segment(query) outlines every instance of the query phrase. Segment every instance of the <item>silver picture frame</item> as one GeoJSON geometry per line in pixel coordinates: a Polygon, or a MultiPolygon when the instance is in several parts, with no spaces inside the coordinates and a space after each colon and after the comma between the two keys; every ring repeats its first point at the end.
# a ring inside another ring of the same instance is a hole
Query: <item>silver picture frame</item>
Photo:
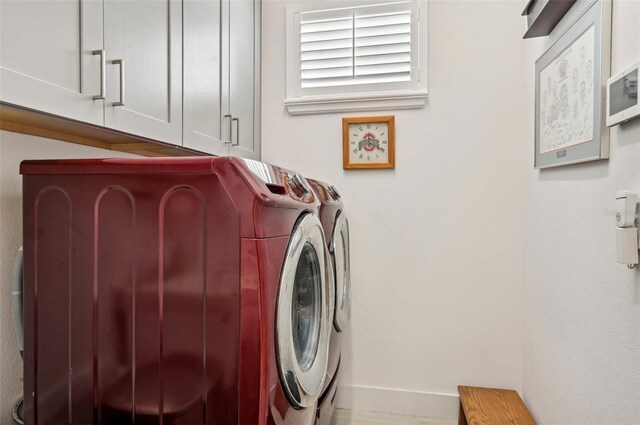
{"type": "Polygon", "coordinates": [[[611,0],[596,0],[589,4],[573,23],[557,39],[551,46],[535,63],[535,144],[534,167],[539,169],[609,158],[609,130],[606,124],[605,104],[606,94],[606,82],[610,75],[611,41],[611,0]]]}

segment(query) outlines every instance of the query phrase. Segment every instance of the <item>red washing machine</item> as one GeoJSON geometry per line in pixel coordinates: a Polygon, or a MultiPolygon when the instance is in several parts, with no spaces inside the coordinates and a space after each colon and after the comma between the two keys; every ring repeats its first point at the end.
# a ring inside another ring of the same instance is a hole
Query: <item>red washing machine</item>
{"type": "Polygon", "coordinates": [[[335,187],[320,181],[308,179],[320,203],[319,214],[329,248],[335,285],[335,304],[334,323],[329,342],[329,356],[327,374],[323,390],[318,404],[317,425],[326,425],[330,424],[333,411],[340,365],[342,332],[349,323],[351,306],[350,257],[349,234],[348,222],[344,210],[344,205],[335,187]]]}
{"type": "Polygon", "coordinates": [[[259,162],[232,158],[202,158],[27,161],[20,166],[24,176],[25,412],[27,425],[87,424],[222,425],[310,425],[315,422],[318,403],[326,380],[330,337],[333,326],[334,284],[330,257],[318,211],[320,204],[306,179],[296,173],[259,162]]]}

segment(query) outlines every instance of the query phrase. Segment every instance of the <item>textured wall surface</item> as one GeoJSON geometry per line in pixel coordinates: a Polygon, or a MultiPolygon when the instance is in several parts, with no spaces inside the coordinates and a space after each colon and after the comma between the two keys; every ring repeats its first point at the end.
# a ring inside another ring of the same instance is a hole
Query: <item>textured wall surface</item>
{"type": "Polygon", "coordinates": [[[11,412],[13,404],[22,393],[22,363],[17,347],[13,326],[11,304],[11,276],[15,253],[22,244],[22,180],[18,170],[21,161],[27,159],[127,157],[132,155],[60,142],[0,130],[0,425],[12,425],[11,412]]]}
{"type": "MultiPolygon", "coordinates": [[[[616,262],[613,207],[615,194],[618,189],[640,190],[640,119],[636,120],[611,130],[611,156],[609,160],[540,171],[533,170],[533,149],[527,149],[527,213],[525,217],[527,230],[526,265],[523,390],[526,401],[541,424],[585,425],[624,424],[640,424],[640,273],[616,262]]],[[[640,59],[640,1],[614,1],[612,29],[612,75],[640,59]]],[[[529,83],[527,146],[533,146],[533,63],[551,41],[527,43],[528,67],[525,81],[529,83]]],[[[562,21],[550,38],[556,37],[566,26],[562,21]]]]}
{"type": "MultiPolygon", "coordinates": [[[[333,183],[344,197],[351,223],[353,299],[352,327],[346,338],[342,382],[348,393],[350,387],[386,390],[385,397],[411,397],[407,392],[419,394],[457,394],[456,384],[493,385],[520,388],[521,376],[524,240],[524,184],[529,146],[526,132],[526,85],[522,82],[526,65],[520,2],[448,1],[429,1],[429,100],[425,109],[353,113],[357,116],[394,114],[396,118],[396,170],[342,170],[341,118],[347,114],[291,116],[285,111],[285,9],[292,2],[265,0],[263,6],[263,81],[263,159],[333,183]]],[[[365,399],[371,392],[357,390],[365,399]]],[[[416,404],[405,409],[422,409],[416,404]]]]}

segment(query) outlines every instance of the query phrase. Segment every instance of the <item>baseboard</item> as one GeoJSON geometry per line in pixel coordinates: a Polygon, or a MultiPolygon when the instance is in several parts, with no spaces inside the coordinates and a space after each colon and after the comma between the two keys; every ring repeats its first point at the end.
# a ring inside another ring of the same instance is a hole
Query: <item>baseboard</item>
{"type": "Polygon", "coordinates": [[[458,413],[459,395],[432,393],[372,387],[339,385],[334,407],[362,411],[371,411],[431,418],[455,419],[458,413]]]}

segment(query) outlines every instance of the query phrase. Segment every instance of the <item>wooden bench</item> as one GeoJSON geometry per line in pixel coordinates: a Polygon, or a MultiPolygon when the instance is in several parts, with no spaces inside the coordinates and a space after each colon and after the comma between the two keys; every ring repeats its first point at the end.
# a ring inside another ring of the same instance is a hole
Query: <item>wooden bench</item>
{"type": "Polygon", "coordinates": [[[458,386],[460,397],[460,408],[459,412],[458,425],[537,425],[529,412],[523,401],[515,390],[462,386],[458,386]]]}

